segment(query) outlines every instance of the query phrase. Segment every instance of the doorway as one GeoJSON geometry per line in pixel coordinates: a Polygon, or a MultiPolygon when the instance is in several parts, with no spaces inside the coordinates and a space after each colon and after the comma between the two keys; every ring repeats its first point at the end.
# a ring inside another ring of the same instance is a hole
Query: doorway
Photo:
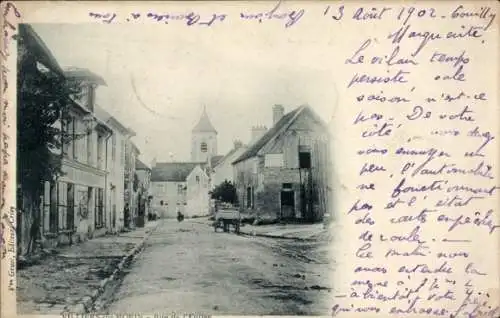
{"type": "Polygon", "coordinates": [[[295,198],[293,190],[285,189],[284,188],[281,192],[281,219],[293,219],[295,215],[295,198]]]}

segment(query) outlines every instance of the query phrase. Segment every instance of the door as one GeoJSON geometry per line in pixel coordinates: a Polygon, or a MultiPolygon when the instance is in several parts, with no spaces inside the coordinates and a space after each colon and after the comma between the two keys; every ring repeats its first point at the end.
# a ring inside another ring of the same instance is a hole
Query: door
{"type": "Polygon", "coordinates": [[[282,192],[281,190],[281,218],[284,219],[290,219],[294,218],[295,207],[295,203],[294,192],[292,191],[283,190],[282,192]]]}

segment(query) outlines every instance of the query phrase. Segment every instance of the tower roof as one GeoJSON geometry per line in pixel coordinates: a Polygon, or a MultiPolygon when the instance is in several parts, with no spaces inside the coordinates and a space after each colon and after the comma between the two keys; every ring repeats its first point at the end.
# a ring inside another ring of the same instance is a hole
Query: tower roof
{"type": "Polygon", "coordinates": [[[203,112],[200,119],[193,129],[192,131],[195,132],[213,132],[217,133],[208,116],[206,110],[204,106],[203,111],[203,112]]]}

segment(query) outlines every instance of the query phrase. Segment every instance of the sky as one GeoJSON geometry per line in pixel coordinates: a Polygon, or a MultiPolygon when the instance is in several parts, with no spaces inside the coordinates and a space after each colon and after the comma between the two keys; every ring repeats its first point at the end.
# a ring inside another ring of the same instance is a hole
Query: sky
{"type": "Polygon", "coordinates": [[[307,45],[300,41],[292,41],[283,37],[282,33],[254,32],[228,38],[228,33],[211,29],[191,29],[182,33],[152,25],[50,24],[33,24],[35,29],[62,67],[79,67],[88,69],[104,78],[108,85],[97,88],[97,103],[138,134],[133,140],[141,151],[140,159],[149,164],[154,157],[158,161],[190,161],[191,130],[197,122],[205,105],[212,123],[218,132],[218,153],[223,155],[231,149],[236,138],[248,143],[252,125],[272,125],[272,105],[283,104],[286,113],[307,102],[326,122],[332,115],[332,106],[336,101],[336,90],[332,71],[325,67],[326,54],[320,47],[307,45]]]}

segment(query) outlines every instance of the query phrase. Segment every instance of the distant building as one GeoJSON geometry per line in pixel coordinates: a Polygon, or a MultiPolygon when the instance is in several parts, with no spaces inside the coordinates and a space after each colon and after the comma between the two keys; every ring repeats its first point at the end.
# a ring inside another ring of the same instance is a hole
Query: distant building
{"type": "Polygon", "coordinates": [[[234,182],[234,174],[232,162],[236,160],[247,148],[240,140],[236,140],[233,147],[225,156],[221,156],[213,166],[212,171],[212,189],[214,188],[226,180],[232,183],[234,182]]]}
{"type": "Polygon", "coordinates": [[[205,171],[203,163],[197,163],[185,162],[177,163],[165,162],[163,163],[157,163],[152,168],[151,179],[152,197],[152,208],[163,218],[175,218],[178,210],[188,217],[195,215],[208,215],[209,197],[208,193],[209,189],[209,177],[205,171]]]}
{"type": "Polygon", "coordinates": [[[136,160],[140,153],[140,152],[134,143],[129,139],[127,139],[122,146],[124,147],[124,160],[125,164],[124,179],[124,224],[125,228],[136,228],[136,219],[138,214],[137,197],[138,197],[139,183],[138,177],[136,173],[136,160]]]}
{"type": "Polygon", "coordinates": [[[152,194],[151,189],[151,168],[144,164],[141,160],[137,159],[135,164],[136,172],[139,182],[138,198],[137,199],[138,212],[137,219],[136,223],[138,227],[143,227],[147,219],[147,217],[150,212],[150,198],[152,194]]]}
{"type": "Polygon", "coordinates": [[[329,137],[327,126],[309,106],[301,106],[284,115],[284,107],[276,104],[273,108],[273,126],[252,144],[233,162],[236,185],[241,211],[283,220],[292,219],[299,219],[311,221],[320,220],[329,204],[330,192],[329,182],[330,178],[329,137]]]}

